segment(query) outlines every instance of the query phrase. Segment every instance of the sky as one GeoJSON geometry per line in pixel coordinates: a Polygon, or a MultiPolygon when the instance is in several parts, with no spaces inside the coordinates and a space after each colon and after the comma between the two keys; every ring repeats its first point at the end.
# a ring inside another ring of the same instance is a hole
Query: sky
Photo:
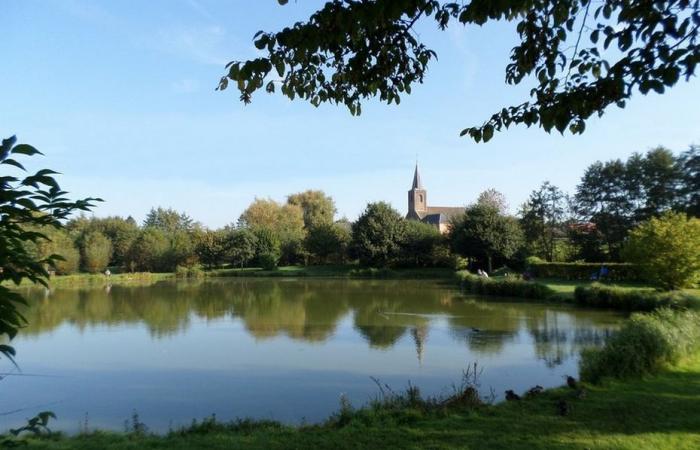
{"type": "Polygon", "coordinates": [[[508,55],[517,38],[511,24],[500,23],[466,29],[456,25],[441,33],[430,20],[416,28],[422,40],[439,55],[431,65],[425,80],[396,106],[370,100],[364,103],[362,116],[354,117],[343,107],[310,104],[260,92],[249,106],[239,102],[236,90],[214,91],[228,61],[258,56],[251,39],[258,30],[274,31],[308,17],[323,1],[299,0],[280,7],[276,0],[164,0],[158,1],[0,0],[3,15],[0,126],[2,137],[13,136],[40,149],[46,156],[29,164],[61,171],[60,184],[75,197],[98,196],[106,200],[94,210],[94,216],[129,215],[141,221],[152,206],[172,207],[213,228],[234,222],[255,197],[284,201],[289,193],[320,188],[335,199],[339,217],[356,218],[370,201],[386,201],[405,214],[414,165],[418,161],[430,206],[461,206],[473,202],[481,191],[492,187],[504,193],[513,212],[545,179],[572,193],[586,167],[597,160],[621,158],[662,145],[677,152],[700,142],[700,87],[697,79],[680,83],[666,94],[635,95],[624,110],[610,109],[603,117],[590,120],[584,135],[548,134],[538,128],[517,127],[495,135],[491,142],[481,145],[458,135],[464,127],[478,125],[499,109],[525,101],[530,85],[510,86],[503,81],[508,55]]]}

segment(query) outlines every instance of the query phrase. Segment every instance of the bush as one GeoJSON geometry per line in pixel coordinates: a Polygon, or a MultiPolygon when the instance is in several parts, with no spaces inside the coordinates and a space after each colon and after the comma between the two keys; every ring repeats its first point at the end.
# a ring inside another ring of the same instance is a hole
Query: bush
{"type": "Polygon", "coordinates": [[[258,256],[258,262],[264,270],[274,270],[277,266],[279,259],[279,254],[272,252],[264,252],[258,256]]]}
{"type": "Polygon", "coordinates": [[[176,267],[175,274],[176,278],[199,279],[205,276],[204,272],[200,268],[196,266],[188,267],[180,265],[176,267]]]}
{"type": "Polygon", "coordinates": [[[687,217],[685,214],[669,212],[658,218],[652,218],[631,231],[622,253],[625,260],[638,264],[646,279],[666,289],[675,289],[687,287],[691,287],[700,280],[700,219],[687,217]]]}
{"type": "Polygon", "coordinates": [[[636,377],[656,371],[668,364],[672,364],[696,350],[700,344],[700,327],[698,327],[699,315],[692,312],[680,312],[667,309],[661,309],[653,313],[633,315],[602,349],[588,349],[583,352],[580,364],[581,380],[598,383],[605,377],[622,378],[636,377]]]}
{"type": "Polygon", "coordinates": [[[653,291],[631,290],[627,290],[615,287],[605,286],[595,283],[588,287],[578,286],[574,292],[574,298],[576,303],[580,305],[598,307],[604,307],[632,311],[652,311],[659,308],[668,307],[676,309],[689,307],[695,301],[693,297],[687,294],[680,292],[669,292],[665,293],[653,291]]]}
{"type": "Polygon", "coordinates": [[[481,295],[491,295],[526,298],[537,299],[546,299],[552,296],[555,292],[550,288],[543,284],[521,280],[516,278],[499,280],[477,276],[465,271],[459,271],[457,275],[460,285],[463,289],[471,293],[481,295]]]}
{"type": "Polygon", "coordinates": [[[541,261],[537,258],[529,257],[527,261],[528,266],[533,275],[540,278],[554,278],[568,280],[582,280],[586,281],[591,279],[592,275],[599,273],[602,266],[608,269],[608,273],[604,279],[614,281],[643,281],[645,277],[641,274],[639,265],[623,263],[562,263],[554,262],[550,263],[541,261]]]}

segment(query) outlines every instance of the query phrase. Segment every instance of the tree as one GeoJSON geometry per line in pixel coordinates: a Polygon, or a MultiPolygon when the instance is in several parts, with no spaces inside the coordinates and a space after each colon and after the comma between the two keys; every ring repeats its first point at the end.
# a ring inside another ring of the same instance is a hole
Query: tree
{"type": "Polygon", "coordinates": [[[677,165],[682,178],[681,187],[679,191],[679,203],[677,207],[679,210],[687,212],[690,216],[700,217],[700,146],[694,145],[678,157],[677,165]]]}
{"type": "Polygon", "coordinates": [[[53,255],[57,255],[61,258],[54,261],[48,266],[58,274],[63,275],[71,274],[77,272],[80,267],[80,252],[76,247],[73,239],[65,229],[59,229],[52,227],[43,227],[37,230],[48,238],[36,243],[28,243],[27,248],[32,256],[37,259],[45,259],[53,255]]]}
{"type": "Polygon", "coordinates": [[[281,252],[280,256],[284,262],[290,264],[298,262],[303,259],[302,250],[302,243],[305,235],[303,210],[299,205],[286,204],[282,205],[270,199],[256,199],[242,214],[239,219],[239,226],[249,228],[255,232],[258,228],[264,228],[276,235],[276,239],[279,241],[281,252]]]}
{"type": "Polygon", "coordinates": [[[210,268],[219,267],[227,257],[229,253],[228,245],[230,245],[228,233],[224,230],[203,230],[195,235],[195,252],[201,263],[210,268]]]}
{"type": "MultiPolygon", "coordinates": [[[[405,225],[404,235],[400,244],[401,250],[400,255],[400,264],[409,267],[428,267],[433,266],[439,263],[440,249],[444,247],[444,239],[440,232],[435,226],[414,220],[406,220],[405,225]]],[[[446,247],[443,252],[443,257],[447,252],[446,247]]]]}
{"type": "Polygon", "coordinates": [[[319,223],[310,228],[305,239],[304,244],[305,248],[317,262],[321,263],[336,262],[341,262],[345,260],[351,239],[351,233],[345,226],[333,223],[319,223]]]}
{"type": "Polygon", "coordinates": [[[257,236],[250,230],[243,228],[229,230],[227,239],[228,255],[232,264],[242,267],[254,259],[257,249],[257,236]]]}
{"type": "MultiPolygon", "coordinates": [[[[26,305],[26,301],[19,292],[11,290],[7,283],[18,285],[25,279],[47,286],[48,273],[46,268],[56,264],[62,257],[54,254],[45,257],[34,254],[28,249],[29,244],[39,245],[50,239],[40,231],[30,231],[47,227],[61,229],[64,221],[75,211],[88,211],[98,199],[89,198],[76,201],[72,201],[66,198],[66,194],[53,177],[57,172],[46,169],[40,170],[33,174],[20,178],[11,174],[11,170],[26,171],[17,158],[41,154],[38,150],[27,144],[16,144],[16,138],[13,136],[0,143],[0,167],[5,173],[0,178],[0,336],[4,336],[4,342],[11,341],[26,321],[18,309],[18,305],[26,305]]],[[[4,343],[0,345],[0,354],[10,358],[15,355],[15,350],[9,345],[4,343]]]]}
{"type": "Polygon", "coordinates": [[[490,140],[494,133],[515,124],[539,125],[547,131],[583,133],[587,119],[594,114],[602,115],[612,104],[622,108],[634,93],[663,92],[676,84],[681,77],[687,81],[691,78],[700,59],[700,6],[697,1],[683,0],[638,1],[610,0],[594,5],[591,0],[539,1],[504,0],[500,1],[476,0],[462,3],[433,0],[384,0],[368,1],[330,0],[306,21],[300,21],[277,32],[257,32],[253,43],[263,54],[249,61],[230,61],[217,89],[224,90],[233,82],[243,102],[249,103],[254,92],[263,88],[271,94],[277,90],[291,99],[298,97],[316,106],[326,102],[345,105],[353,115],[360,114],[362,100],[378,96],[382,102],[399,104],[402,94],[410,94],[415,83],[422,83],[430,61],[437,59],[437,54],[423,43],[413,29],[418,21],[432,19],[442,31],[455,23],[473,27],[496,21],[514,22],[519,41],[511,50],[505,80],[513,85],[532,80],[531,99],[516,106],[502,108],[482,125],[464,129],[460,135],[468,135],[478,142],[490,140]]]}
{"type": "Polygon", "coordinates": [[[277,235],[270,229],[266,227],[257,227],[254,231],[256,238],[256,250],[255,257],[258,263],[263,269],[270,270],[277,267],[281,254],[281,243],[277,235]]]}
{"type": "Polygon", "coordinates": [[[632,230],[623,250],[623,256],[626,261],[640,265],[648,280],[654,282],[667,289],[673,289],[691,287],[700,280],[700,219],[687,217],[684,213],[669,212],[657,218],[652,218],[632,230]]]}
{"type": "Polygon", "coordinates": [[[404,220],[401,215],[388,204],[384,202],[368,203],[364,211],[352,227],[352,247],[361,264],[366,266],[385,267],[393,263],[400,253],[400,245],[404,236],[404,220]]]}
{"type": "Polygon", "coordinates": [[[164,258],[170,246],[168,238],[165,232],[159,228],[151,227],[147,227],[141,231],[139,235],[132,245],[128,257],[128,266],[131,271],[137,270],[155,272],[162,269],[164,265],[164,258]]]}
{"type": "Polygon", "coordinates": [[[92,273],[98,273],[103,271],[108,265],[112,255],[112,244],[103,234],[98,231],[94,231],[86,234],[82,240],[81,245],[81,254],[82,266],[85,271],[92,273]]]}
{"type": "Polygon", "coordinates": [[[514,256],[524,243],[523,233],[517,220],[513,217],[503,215],[491,205],[482,205],[476,204],[468,208],[464,214],[454,219],[451,224],[449,237],[453,251],[463,256],[486,260],[488,273],[493,271],[493,258],[499,258],[508,259],[514,256]]]}
{"type": "Polygon", "coordinates": [[[76,241],[80,244],[83,240],[85,235],[91,232],[99,232],[108,238],[112,245],[112,257],[109,265],[118,266],[126,266],[126,258],[130,248],[139,233],[139,228],[135,221],[115,216],[100,218],[93,217],[89,218],[82,216],[68,222],[66,226],[76,237],[76,241]]]}
{"type": "Polygon", "coordinates": [[[333,199],[320,190],[308,190],[300,193],[289,195],[286,202],[291,205],[300,206],[303,212],[304,227],[308,230],[317,225],[324,224],[329,224],[333,223],[333,219],[336,212],[335,203],[333,199]]]}
{"type": "Polygon", "coordinates": [[[193,267],[197,262],[197,256],[193,239],[192,234],[184,230],[180,230],[167,235],[168,239],[168,248],[163,256],[162,265],[159,270],[170,272],[176,270],[177,266],[193,267]]]}
{"type": "Polygon", "coordinates": [[[504,215],[508,213],[508,204],[505,195],[493,188],[491,188],[481,192],[477,200],[477,204],[487,206],[494,208],[499,211],[499,213],[504,215]]]}
{"type": "Polygon", "coordinates": [[[528,200],[523,206],[521,212],[521,224],[526,241],[530,244],[532,253],[550,262],[554,260],[556,241],[560,236],[566,236],[562,229],[567,208],[567,200],[565,194],[557,187],[546,181],[539,189],[532,192],[528,200]]]}
{"type": "Polygon", "coordinates": [[[171,208],[165,209],[161,207],[156,208],[152,208],[147,215],[143,225],[146,228],[150,227],[159,229],[169,233],[180,231],[192,231],[195,227],[195,223],[187,214],[178,212],[171,208]]]}
{"type": "Polygon", "coordinates": [[[679,169],[679,162],[670,151],[663,148],[656,148],[643,155],[635,153],[625,162],[618,159],[603,163],[597,162],[588,167],[578,186],[574,199],[574,209],[580,222],[593,222],[603,240],[602,244],[608,259],[618,260],[621,248],[628,231],[637,224],[652,217],[657,216],[674,207],[683,209],[683,205],[678,202],[682,199],[683,171],[679,169]]]}

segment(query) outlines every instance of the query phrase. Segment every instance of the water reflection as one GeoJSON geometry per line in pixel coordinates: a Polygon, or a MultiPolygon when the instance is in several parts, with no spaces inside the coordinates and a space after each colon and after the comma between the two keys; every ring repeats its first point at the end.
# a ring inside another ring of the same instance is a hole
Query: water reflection
{"type": "Polygon", "coordinates": [[[578,354],[584,346],[601,345],[615,328],[618,317],[606,312],[567,309],[534,304],[486,302],[462,296],[457,290],[424,281],[306,280],[234,279],[191,282],[162,282],[142,287],[109,286],[87,289],[28,290],[30,305],[24,312],[29,324],[22,332],[23,337],[38,337],[67,324],[83,333],[99,326],[118,328],[132,324],[145,324],[152,339],[158,340],[186,334],[194,322],[239,319],[248,334],[261,341],[281,336],[310,343],[324,343],[333,337],[340,322],[348,317],[352,322],[352,327],[371,349],[388,350],[407,335],[413,340],[417,361],[422,362],[432,326],[444,322],[452,339],[480,357],[498,355],[509,345],[530,336],[536,357],[553,367],[578,354]]]}

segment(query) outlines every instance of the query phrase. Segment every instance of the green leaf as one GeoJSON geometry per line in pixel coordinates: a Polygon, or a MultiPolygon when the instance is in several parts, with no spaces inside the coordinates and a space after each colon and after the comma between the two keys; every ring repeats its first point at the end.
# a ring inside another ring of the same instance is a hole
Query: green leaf
{"type": "Polygon", "coordinates": [[[12,149],[11,153],[16,154],[22,154],[31,156],[32,155],[39,154],[43,154],[42,153],[32,146],[27,144],[19,144],[12,149]]]}

